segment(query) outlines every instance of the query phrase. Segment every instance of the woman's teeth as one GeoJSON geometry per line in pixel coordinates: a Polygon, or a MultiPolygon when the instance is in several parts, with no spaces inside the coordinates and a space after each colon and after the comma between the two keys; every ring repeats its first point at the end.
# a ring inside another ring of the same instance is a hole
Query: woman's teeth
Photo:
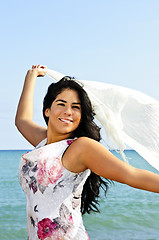
{"type": "Polygon", "coordinates": [[[59,119],[63,122],[69,123],[73,121],[66,119],[65,119],[59,119]]]}

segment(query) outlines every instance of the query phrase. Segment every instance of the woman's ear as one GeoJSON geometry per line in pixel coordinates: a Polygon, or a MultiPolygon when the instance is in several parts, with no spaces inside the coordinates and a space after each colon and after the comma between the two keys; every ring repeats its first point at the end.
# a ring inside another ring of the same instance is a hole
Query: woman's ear
{"type": "Polygon", "coordinates": [[[49,117],[50,113],[50,109],[48,107],[45,111],[45,116],[48,117],[49,117]]]}

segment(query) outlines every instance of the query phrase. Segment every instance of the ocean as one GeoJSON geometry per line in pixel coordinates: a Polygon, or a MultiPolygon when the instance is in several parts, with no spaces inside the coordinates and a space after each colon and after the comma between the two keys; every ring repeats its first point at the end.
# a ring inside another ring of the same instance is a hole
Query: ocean
{"type": "MultiPolygon", "coordinates": [[[[83,217],[87,232],[91,240],[159,240],[159,195],[155,193],[152,193],[132,188],[123,184],[115,183],[109,188],[106,198],[103,192],[101,192],[100,208],[100,213],[94,213],[83,217]]],[[[0,153],[0,240],[27,240],[25,198],[18,181],[18,168],[21,155],[27,150],[1,150],[0,153]]],[[[126,150],[125,153],[130,164],[136,167],[146,169],[158,173],[158,171],[153,168],[133,150],[126,150]]],[[[121,158],[119,154],[114,151],[111,152],[120,158],[121,158]]]]}

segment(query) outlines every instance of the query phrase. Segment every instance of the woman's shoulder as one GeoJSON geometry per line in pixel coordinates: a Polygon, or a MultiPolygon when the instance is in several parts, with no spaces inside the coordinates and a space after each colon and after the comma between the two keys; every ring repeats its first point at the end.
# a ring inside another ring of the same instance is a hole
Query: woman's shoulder
{"type": "Polygon", "coordinates": [[[90,170],[92,165],[92,161],[93,161],[100,158],[102,152],[106,150],[102,145],[102,144],[95,140],[88,137],[79,137],[70,145],[65,154],[63,160],[64,166],[69,169],[73,169],[74,172],[81,172],[89,168],[90,170]]]}
{"type": "Polygon", "coordinates": [[[76,139],[77,142],[82,144],[85,143],[85,144],[88,143],[100,143],[98,141],[88,137],[83,136],[76,139]]]}
{"type": "Polygon", "coordinates": [[[98,145],[102,145],[97,141],[88,137],[80,137],[78,138],[71,144],[72,146],[72,150],[74,150],[78,152],[78,153],[82,153],[80,152],[84,151],[89,149],[87,148],[91,149],[90,148],[98,145]]]}
{"type": "Polygon", "coordinates": [[[91,139],[87,137],[80,137],[71,142],[71,143],[64,154],[62,160],[62,164],[63,162],[64,167],[70,171],[75,172],[82,172],[86,170],[87,169],[85,165],[81,159],[85,158],[87,155],[88,148],[90,152],[90,150],[93,148],[91,146],[92,142],[96,142],[96,141],[91,139]]]}

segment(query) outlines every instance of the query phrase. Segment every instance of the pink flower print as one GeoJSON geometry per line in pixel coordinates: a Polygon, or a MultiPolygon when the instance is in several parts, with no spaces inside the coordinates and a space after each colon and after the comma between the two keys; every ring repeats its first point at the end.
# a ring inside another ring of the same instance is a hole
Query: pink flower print
{"type": "Polygon", "coordinates": [[[53,236],[53,232],[54,230],[57,226],[58,225],[54,222],[52,222],[49,218],[46,218],[42,219],[42,220],[38,222],[38,232],[37,230],[38,238],[42,240],[43,240],[52,236],[53,236]]]}
{"type": "Polygon", "coordinates": [[[67,140],[67,144],[69,145],[73,143],[71,142],[74,142],[74,140],[67,140]]]}
{"type": "Polygon", "coordinates": [[[87,238],[87,240],[91,240],[90,239],[86,231],[85,231],[87,238]]]}
{"type": "Polygon", "coordinates": [[[46,159],[42,162],[38,163],[37,169],[38,167],[37,175],[37,179],[38,183],[39,183],[43,186],[48,186],[49,183],[54,184],[63,174],[63,167],[61,163],[60,158],[57,157],[57,158],[50,160],[46,159]]]}
{"type": "Polygon", "coordinates": [[[73,223],[73,221],[72,214],[69,218],[69,221],[72,225],[73,223]]]}

